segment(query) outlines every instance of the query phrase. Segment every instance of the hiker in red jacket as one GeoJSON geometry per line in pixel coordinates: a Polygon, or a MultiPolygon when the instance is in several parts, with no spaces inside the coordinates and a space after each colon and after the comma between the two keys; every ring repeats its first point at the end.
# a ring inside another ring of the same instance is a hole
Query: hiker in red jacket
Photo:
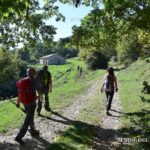
{"type": "Polygon", "coordinates": [[[36,107],[36,83],[34,77],[36,73],[35,69],[33,68],[29,68],[28,70],[27,68],[27,73],[28,77],[22,79],[17,82],[18,94],[18,100],[16,106],[19,107],[20,103],[20,102],[24,105],[26,114],[24,122],[19,132],[15,138],[15,142],[16,141],[21,144],[24,144],[24,140],[23,142],[22,139],[25,135],[27,131],[29,126],[30,126],[29,133],[30,131],[31,136],[35,136],[39,135],[39,131],[37,130],[35,130],[34,119],[34,115],[36,107]]]}
{"type": "Polygon", "coordinates": [[[114,71],[113,67],[108,67],[107,72],[107,73],[104,77],[104,81],[101,88],[101,92],[105,91],[107,100],[106,110],[106,114],[108,115],[112,115],[109,113],[110,108],[111,110],[111,105],[114,94],[114,90],[115,91],[117,92],[118,90],[117,79],[114,73],[114,71]]]}

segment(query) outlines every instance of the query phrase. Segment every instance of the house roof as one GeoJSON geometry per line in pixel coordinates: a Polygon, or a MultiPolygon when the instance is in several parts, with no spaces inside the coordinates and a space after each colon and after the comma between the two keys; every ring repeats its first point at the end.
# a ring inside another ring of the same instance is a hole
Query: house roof
{"type": "Polygon", "coordinates": [[[41,59],[44,58],[49,58],[53,56],[57,55],[59,54],[51,54],[49,55],[48,55],[41,57],[41,59]]]}

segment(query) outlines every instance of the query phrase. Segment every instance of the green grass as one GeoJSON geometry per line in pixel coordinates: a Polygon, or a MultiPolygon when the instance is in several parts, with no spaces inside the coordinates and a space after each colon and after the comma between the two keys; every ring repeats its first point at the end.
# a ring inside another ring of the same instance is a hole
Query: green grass
{"type": "Polygon", "coordinates": [[[20,121],[21,121],[23,114],[24,116],[23,112],[22,112],[15,108],[17,107],[15,106],[8,101],[7,101],[5,102],[0,103],[0,119],[1,117],[0,126],[0,133],[2,133],[3,131],[3,133],[7,132],[8,129],[18,127],[20,125],[20,121]]]}
{"type": "MultiPolygon", "coordinates": [[[[87,70],[85,63],[76,58],[74,59],[70,59],[68,60],[68,64],[57,66],[49,66],[49,69],[52,75],[53,81],[53,91],[50,95],[50,105],[52,109],[52,110],[56,111],[61,112],[62,109],[72,104],[75,98],[75,96],[83,92],[91,83],[91,81],[95,80],[99,78],[100,79],[103,74],[103,70],[96,71],[90,72],[92,71],[87,70]],[[59,79],[55,80],[57,76],[61,75],[60,71],[61,72],[63,73],[71,67],[72,67],[71,73],[67,73],[59,79]],[[77,66],[79,66],[83,68],[83,72],[82,76],[80,76],[78,71],[77,70],[77,66]]],[[[24,118],[24,114],[18,109],[8,101],[4,101],[6,102],[0,102],[0,115],[1,119],[0,124],[0,133],[5,132],[9,129],[12,128],[18,127],[20,125],[21,121],[24,118]]],[[[35,68],[40,68],[43,66],[39,65],[36,65],[35,68]]],[[[43,109],[41,113],[47,114],[43,109]]]]}
{"type": "MultiPolygon", "coordinates": [[[[145,60],[138,60],[138,61],[134,63],[129,67],[125,69],[120,71],[118,75],[119,83],[119,92],[123,111],[125,114],[122,118],[122,126],[121,133],[122,131],[122,136],[132,138],[136,137],[141,138],[148,138],[150,141],[150,129],[150,101],[150,95],[146,94],[143,94],[141,91],[143,87],[143,81],[148,81],[150,85],[150,63],[146,63],[145,60]],[[145,101],[144,103],[141,99],[141,95],[145,101]]],[[[135,143],[137,144],[133,144],[133,146],[126,147],[123,149],[132,149],[134,148],[138,150],[145,148],[146,150],[148,147],[148,143],[135,143]]]]}

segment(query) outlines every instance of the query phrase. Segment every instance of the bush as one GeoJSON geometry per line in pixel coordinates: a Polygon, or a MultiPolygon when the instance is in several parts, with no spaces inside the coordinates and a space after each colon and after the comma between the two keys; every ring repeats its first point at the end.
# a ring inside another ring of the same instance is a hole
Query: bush
{"type": "Polygon", "coordinates": [[[116,47],[118,58],[119,62],[129,65],[127,64],[130,64],[138,59],[140,54],[140,45],[139,45],[137,37],[134,35],[135,36],[131,35],[133,36],[129,35],[131,36],[127,35],[129,36],[122,37],[122,41],[119,41],[116,47]]]}
{"type": "Polygon", "coordinates": [[[1,49],[0,50],[0,69],[1,67],[0,76],[0,99],[2,99],[13,96],[16,96],[17,91],[16,86],[16,81],[21,77],[22,77],[26,76],[26,72],[27,64],[18,57],[19,56],[13,53],[13,52],[1,49]]]}
{"type": "Polygon", "coordinates": [[[88,55],[86,59],[86,63],[87,63],[89,69],[93,70],[100,69],[106,69],[108,66],[108,62],[107,58],[103,55],[102,56],[101,52],[95,51],[97,52],[93,52],[88,55]]]}
{"type": "Polygon", "coordinates": [[[77,57],[78,53],[78,50],[74,49],[66,49],[62,48],[64,49],[57,49],[56,51],[57,53],[65,58],[68,58],[77,57]]]}

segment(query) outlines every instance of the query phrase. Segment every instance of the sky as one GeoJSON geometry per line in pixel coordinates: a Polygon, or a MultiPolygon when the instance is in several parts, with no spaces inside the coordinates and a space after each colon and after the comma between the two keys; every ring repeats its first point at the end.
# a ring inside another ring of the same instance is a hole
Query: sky
{"type": "Polygon", "coordinates": [[[58,33],[54,36],[54,41],[60,40],[58,39],[61,38],[67,37],[72,35],[72,26],[76,25],[79,26],[81,21],[81,19],[83,19],[90,11],[91,9],[92,11],[92,7],[80,6],[77,8],[75,6],[67,4],[63,4],[59,3],[58,2],[59,10],[65,17],[65,22],[61,21],[55,21],[55,18],[52,18],[45,22],[48,23],[46,24],[53,25],[57,28],[56,32],[58,33]]]}

